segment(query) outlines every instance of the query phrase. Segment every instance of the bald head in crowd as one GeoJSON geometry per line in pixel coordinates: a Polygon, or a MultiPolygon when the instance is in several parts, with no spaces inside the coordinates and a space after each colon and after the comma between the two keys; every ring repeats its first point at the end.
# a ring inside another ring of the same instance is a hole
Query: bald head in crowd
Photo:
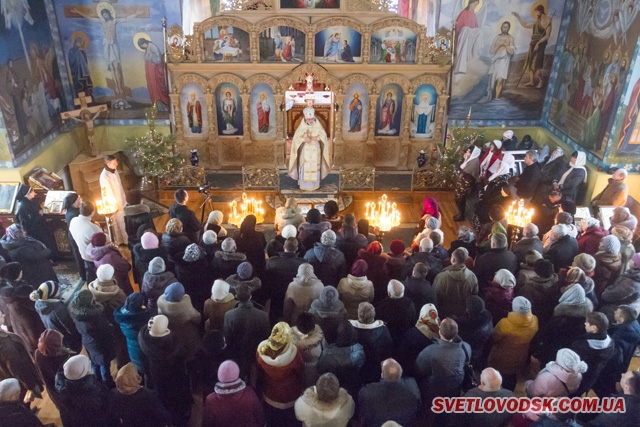
{"type": "Polygon", "coordinates": [[[502,376],[498,371],[493,368],[487,368],[482,371],[481,376],[481,383],[479,387],[482,391],[489,392],[496,391],[500,390],[502,382],[502,376]]]}
{"type": "Polygon", "coordinates": [[[382,366],[382,373],[381,375],[383,380],[390,383],[394,383],[398,381],[402,376],[403,371],[401,365],[395,360],[390,358],[383,361],[382,366]]]}

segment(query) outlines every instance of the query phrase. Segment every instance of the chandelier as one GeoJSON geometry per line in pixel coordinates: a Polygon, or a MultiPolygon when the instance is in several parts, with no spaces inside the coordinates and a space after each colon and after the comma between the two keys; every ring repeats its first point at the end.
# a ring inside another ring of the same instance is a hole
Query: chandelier
{"type": "Polygon", "coordinates": [[[388,198],[386,194],[383,195],[378,203],[372,202],[368,202],[366,205],[366,217],[369,221],[370,225],[380,230],[380,232],[386,232],[399,225],[400,225],[400,215],[395,202],[393,203],[388,202],[388,198]]]}
{"type": "Polygon", "coordinates": [[[531,219],[534,213],[534,209],[525,209],[524,207],[525,203],[523,199],[519,199],[516,206],[516,201],[513,201],[506,214],[506,219],[509,225],[522,228],[527,224],[531,222],[531,219]]]}
{"type": "Polygon", "coordinates": [[[230,203],[230,212],[228,222],[229,223],[239,228],[244,220],[249,215],[254,215],[256,218],[256,223],[260,223],[264,222],[264,209],[262,206],[262,201],[256,201],[254,198],[248,199],[246,193],[242,193],[240,204],[235,200],[230,203]]]}

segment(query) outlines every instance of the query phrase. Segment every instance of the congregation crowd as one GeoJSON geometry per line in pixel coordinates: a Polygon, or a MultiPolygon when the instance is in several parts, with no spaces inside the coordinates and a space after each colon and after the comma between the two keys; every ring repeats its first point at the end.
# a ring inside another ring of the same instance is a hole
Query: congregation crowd
{"type": "MultiPolygon", "coordinates": [[[[340,214],[335,200],[302,216],[293,198],[276,211],[277,237],[268,243],[250,214],[233,236],[223,226],[223,213],[213,210],[203,225],[187,206],[188,192],[177,190],[164,233],[157,230],[138,192],[128,192],[124,215],[132,263],[128,262],[93,219],[96,206],[72,193],[65,200],[70,241],[79,271],[87,284],[68,301],[60,300],[59,283],[51,264],[52,249],[31,230],[30,218],[8,227],[0,242],[0,379],[0,427],[41,426],[29,403],[46,392],[59,411],[63,427],[160,426],[399,426],[637,426],[640,419],[640,372],[627,370],[640,339],[640,255],[632,242],[638,220],[621,203],[606,230],[599,218],[574,222],[576,193],[569,186],[583,181],[584,153],[575,153],[547,184],[541,178],[555,158],[539,160],[538,151],[527,152],[523,175],[536,163],[536,185],[512,179],[514,163],[496,142],[482,155],[471,147],[462,166],[455,197],[463,220],[469,193],[481,188],[473,229],[463,225],[448,249],[444,245],[441,213],[435,198],[425,198],[423,216],[413,242],[392,241],[386,254],[365,219],[340,214]],[[580,396],[591,391],[598,396],[621,396],[625,402],[625,413],[597,414],[549,413],[433,414],[430,404],[435,397],[510,397],[520,381],[527,397],[580,396]],[[518,241],[510,245],[505,210],[515,195],[536,205],[536,214],[518,241]],[[202,422],[191,420],[195,397],[203,399],[202,422]],[[129,271],[141,291],[134,292],[129,271]],[[112,363],[119,369],[113,379],[112,363]]],[[[624,181],[626,174],[620,172],[611,179],[624,181]]]]}

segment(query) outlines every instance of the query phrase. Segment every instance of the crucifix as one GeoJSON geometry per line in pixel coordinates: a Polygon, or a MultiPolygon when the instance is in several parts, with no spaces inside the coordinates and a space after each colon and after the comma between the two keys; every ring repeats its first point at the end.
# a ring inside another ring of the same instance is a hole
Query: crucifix
{"type": "Polygon", "coordinates": [[[89,153],[91,157],[96,157],[97,155],[94,142],[94,121],[103,111],[107,111],[107,105],[98,105],[89,107],[88,103],[92,102],[92,96],[87,97],[84,92],[79,92],[78,98],[74,99],[74,105],[79,105],[80,107],[76,110],[61,113],[61,117],[63,121],[69,119],[76,121],[84,125],[87,138],[89,145],[89,153]]]}

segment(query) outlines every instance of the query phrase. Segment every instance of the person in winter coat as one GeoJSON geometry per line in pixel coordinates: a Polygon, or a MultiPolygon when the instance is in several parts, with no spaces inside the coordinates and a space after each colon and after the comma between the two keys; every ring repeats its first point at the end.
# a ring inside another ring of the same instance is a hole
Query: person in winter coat
{"type": "Polygon", "coordinates": [[[237,246],[237,250],[243,253],[247,256],[247,261],[249,261],[253,267],[258,277],[262,276],[266,264],[265,257],[265,250],[267,243],[263,233],[256,230],[256,217],[253,215],[248,215],[243,221],[239,231],[234,238],[237,246]]]}
{"type": "Polygon", "coordinates": [[[514,296],[515,278],[508,269],[499,269],[496,273],[493,279],[483,293],[483,298],[485,301],[487,310],[491,313],[495,323],[507,316],[510,310],[514,296]]]}
{"type": "Polygon", "coordinates": [[[426,279],[428,272],[428,267],[424,264],[419,262],[415,265],[411,276],[407,278],[403,283],[405,287],[405,295],[414,302],[416,307],[420,307],[430,303],[437,304],[437,295],[430,282],[426,279]]]}
{"type": "Polygon", "coordinates": [[[399,347],[395,348],[399,361],[407,368],[405,372],[407,376],[414,376],[415,366],[415,362],[420,352],[428,346],[434,343],[439,336],[439,330],[440,320],[438,316],[438,312],[434,304],[424,304],[421,309],[419,317],[414,327],[409,329],[405,334],[399,347]]]}
{"type": "Polygon", "coordinates": [[[84,355],[77,355],[68,359],[63,366],[63,370],[56,375],[56,389],[59,396],[61,419],[66,420],[65,427],[86,427],[88,419],[95,427],[110,427],[107,409],[107,389],[91,372],[91,363],[88,357],[84,355]]]}
{"type": "Polygon", "coordinates": [[[220,366],[229,357],[228,353],[227,344],[222,330],[212,330],[204,334],[202,341],[201,348],[198,352],[194,361],[191,365],[191,370],[195,373],[191,375],[192,381],[192,386],[195,392],[206,396],[214,391],[216,384],[219,380],[217,372],[220,366]]]}
{"type": "Polygon", "coordinates": [[[303,312],[298,316],[297,323],[291,330],[292,341],[302,355],[305,367],[303,384],[305,387],[310,386],[316,382],[319,376],[317,369],[317,362],[326,344],[322,330],[316,323],[313,315],[307,312],[303,312]]]}
{"type": "Polygon", "coordinates": [[[0,381],[0,427],[42,427],[43,425],[32,411],[28,409],[20,399],[20,386],[18,380],[14,378],[8,378],[0,381]]]}
{"type": "MultiPolygon", "coordinates": [[[[542,253],[537,251],[529,251],[525,256],[524,262],[520,263],[520,268],[516,277],[516,286],[515,290],[516,292],[526,283],[534,277],[536,277],[535,268],[534,266],[536,261],[543,258],[542,253]]],[[[553,270],[553,264],[552,267],[553,270]]]]}
{"type": "Polygon", "coordinates": [[[58,283],[53,281],[48,281],[41,284],[39,288],[30,294],[30,299],[35,302],[35,309],[38,313],[46,329],[54,329],[61,333],[64,337],[65,346],[74,352],[79,354],[82,349],[81,335],[77,330],[66,304],[58,298],[57,300],[59,290],[58,283]]]}
{"type": "Polygon", "coordinates": [[[450,257],[458,247],[463,247],[467,249],[468,253],[471,258],[475,258],[477,250],[475,239],[475,235],[472,230],[465,226],[460,226],[458,229],[457,239],[451,242],[450,248],[448,252],[450,257]]]}
{"type": "Polygon", "coordinates": [[[381,301],[376,306],[376,311],[379,319],[385,322],[390,332],[395,345],[399,346],[406,331],[410,329],[417,319],[417,313],[415,305],[412,300],[404,295],[404,285],[395,279],[388,282],[387,291],[387,297],[381,301]]]}
{"type": "Polygon", "coordinates": [[[231,293],[235,294],[239,286],[244,283],[248,285],[254,298],[257,291],[261,290],[262,284],[260,278],[254,275],[254,270],[250,262],[245,261],[238,265],[236,273],[226,278],[226,282],[229,284],[231,293]]]}
{"type": "Polygon", "coordinates": [[[183,233],[183,224],[178,218],[172,218],[167,223],[164,233],[161,238],[161,243],[167,254],[168,258],[168,269],[173,271],[174,269],[176,259],[180,259],[183,255],[185,250],[192,242],[187,234],[183,233]]]}
{"type": "Polygon", "coordinates": [[[474,272],[478,280],[479,290],[486,288],[494,277],[496,272],[501,269],[505,269],[515,274],[518,268],[517,256],[508,250],[507,235],[500,233],[491,234],[491,247],[490,251],[479,256],[475,261],[474,272]]]}
{"type": "Polygon", "coordinates": [[[222,279],[224,280],[232,274],[236,274],[238,265],[247,260],[246,255],[240,252],[236,252],[237,247],[235,241],[231,238],[226,238],[221,245],[221,251],[216,252],[211,268],[213,272],[214,279],[222,279]]]}
{"type": "Polygon", "coordinates": [[[148,308],[144,306],[144,299],[141,293],[135,292],[128,296],[123,306],[118,308],[114,312],[114,320],[119,326],[126,339],[126,343],[128,352],[131,362],[141,374],[148,374],[148,363],[144,355],[141,350],[138,340],[138,336],[141,329],[147,325],[149,320],[154,315],[148,308]]]}
{"type": "Polygon", "coordinates": [[[133,257],[135,260],[133,264],[133,269],[134,281],[142,286],[145,273],[147,272],[150,263],[154,258],[159,257],[163,259],[165,263],[168,261],[168,256],[164,247],[159,246],[159,240],[157,235],[155,232],[147,231],[140,237],[140,242],[135,245],[133,249],[133,257]]]}
{"type": "Polygon", "coordinates": [[[337,427],[346,427],[353,416],[355,411],[355,404],[353,399],[345,389],[340,387],[340,383],[337,377],[331,373],[326,373],[321,376],[314,387],[310,387],[305,390],[301,397],[298,398],[294,406],[295,413],[298,420],[302,422],[304,427],[318,427],[330,425],[337,427]]]}
{"type": "Polygon", "coordinates": [[[506,318],[501,319],[495,327],[492,339],[493,346],[488,357],[488,365],[502,373],[504,388],[514,391],[517,380],[517,375],[526,365],[529,355],[529,346],[532,339],[538,330],[538,318],[531,313],[531,304],[526,298],[516,297],[512,304],[512,310],[506,318]]]}
{"type": "Polygon", "coordinates": [[[320,294],[324,287],[323,283],[318,279],[314,273],[314,268],[311,264],[305,263],[298,266],[298,273],[289,285],[285,294],[283,313],[283,320],[290,324],[297,324],[297,319],[300,314],[309,310],[313,301],[319,298],[320,294]]]}
{"type": "Polygon", "coordinates": [[[157,313],[157,300],[164,292],[167,286],[177,281],[174,275],[171,271],[165,271],[166,266],[164,258],[156,257],[150,261],[148,270],[144,275],[141,291],[144,298],[145,303],[151,312],[153,314],[157,313]]]}
{"type": "Polygon", "coordinates": [[[555,271],[558,272],[561,268],[570,266],[572,264],[574,257],[579,254],[579,250],[577,240],[568,234],[568,227],[564,224],[556,224],[552,229],[554,242],[549,247],[544,256],[554,264],[555,271]]]}
{"type": "Polygon", "coordinates": [[[222,240],[227,237],[228,234],[226,228],[222,227],[224,214],[218,210],[213,210],[209,215],[206,224],[203,225],[204,232],[211,230],[215,233],[218,240],[222,240]]]}
{"type": "Polygon", "coordinates": [[[374,303],[381,301],[384,297],[387,285],[389,281],[389,275],[387,265],[388,257],[382,254],[382,247],[380,243],[376,241],[369,244],[366,250],[362,249],[358,252],[358,259],[364,260],[367,264],[368,268],[368,276],[373,283],[374,291],[374,303]]]}
{"type": "Polygon", "coordinates": [[[320,242],[315,244],[308,249],[304,257],[305,261],[312,265],[320,281],[326,286],[331,286],[336,287],[341,279],[347,275],[348,269],[344,256],[338,249],[334,247],[336,240],[336,234],[332,230],[328,230],[322,233],[320,242]]]}
{"type": "Polygon", "coordinates": [[[622,269],[620,249],[621,245],[619,239],[613,235],[608,235],[601,240],[599,250],[594,256],[596,262],[596,266],[594,270],[593,280],[595,284],[595,291],[597,296],[600,297],[604,290],[616,281],[622,269]]]}
{"type": "Polygon", "coordinates": [[[115,380],[116,388],[110,391],[107,398],[108,413],[114,425],[133,427],[169,427],[171,423],[171,417],[160,401],[157,394],[141,385],[141,378],[135,366],[129,363],[119,370],[115,380]]]}
{"type": "Polygon", "coordinates": [[[127,203],[123,208],[124,221],[125,227],[128,237],[128,246],[131,251],[135,245],[140,242],[140,238],[138,235],[138,231],[143,225],[147,229],[152,229],[155,233],[155,226],[152,218],[150,214],[150,207],[142,202],[142,193],[137,189],[133,189],[126,192],[127,203]]]}
{"type": "Polygon", "coordinates": [[[406,248],[403,242],[398,239],[394,239],[390,244],[390,252],[386,253],[387,261],[387,269],[389,274],[389,278],[403,281],[406,277],[402,277],[405,269],[407,253],[406,252],[406,248]]]}
{"type": "Polygon", "coordinates": [[[336,342],[339,325],[348,319],[348,315],[343,303],[339,299],[338,291],[333,286],[326,286],[321,290],[319,298],[313,301],[309,310],[310,314],[314,315],[325,336],[326,342],[336,342]]]}
{"type": "MultiPolygon", "coordinates": [[[[33,290],[29,285],[17,279],[13,284],[0,289],[0,298],[6,308],[11,320],[11,325],[14,333],[20,336],[29,352],[33,352],[37,347],[38,338],[45,328],[41,319],[35,308],[34,302],[30,299],[30,295],[33,290]]],[[[10,263],[9,266],[14,263],[10,263]]]]}
{"type": "Polygon", "coordinates": [[[305,248],[313,248],[315,244],[321,241],[321,235],[326,231],[332,228],[330,221],[322,221],[322,216],[319,210],[315,209],[308,210],[306,217],[306,222],[304,222],[298,226],[298,238],[302,243],[305,248]]]}
{"type": "Polygon", "coordinates": [[[273,240],[269,242],[266,248],[268,259],[272,258],[282,254],[284,247],[285,241],[290,238],[294,238],[297,244],[297,248],[295,252],[299,257],[303,257],[306,252],[306,248],[302,244],[297,238],[297,229],[293,225],[289,225],[284,227],[281,232],[273,240]]]}
{"type": "Polygon", "coordinates": [[[625,206],[628,196],[627,184],[625,183],[628,173],[626,169],[622,168],[616,170],[608,180],[607,186],[597,195],[592,199],[591,204],[593,207],[604,206],[625,206]]]}
{"type": "Polygon", "coordinates": [[[185,286],[185,292],[189,294],[192,299],[193,306],[200,310],[209,296],[209,291],[213,281],[208,273],[208,266],[203,252],[197,244],[191,243],[185,250],[183,255],[179,258],[175,258],[175,271],[177,280],[185,286]]]}
{"type": "Polygon", "coordinates": [[[596,262],[595,258],[588,254],[583,253],[575,256],[571,268],[561,269],[558,275],[558,286],[561,291],[563,291],[574,283],[578,283],[584,288],[586,297],[592,301],[594,308],[599,305],[598,299],[595,293],[595,284],[592,278],[595,272],[596,262]],[[569,276],[569,272],[576,267],[582,272],[573,272],[571,276],[569,276]]]}
{"type": "Polygon", "coordinates": [[[561,190],[566,200],[576,201],[579,185],[587,179],[587,172],[585,167],[586,163],[586,154],[581,151],[575,151],[572,154],[569,164],[558,174],[553,182],[553,190],[561,190]]]}
{"type": "Polygon", "coordinates": [[[630,230],[635,233],[638,224],[638,220],[635,216],[631,214],[629,208],[621,206],[614,208],[612,217],[610,219],[611,225],[611,229],[619,225],[627,227],[630,230]]]}
{"type": "Polygon", "coordinates": [[[265,427],[265,417],[263,405],[253,388],[245,383],[240,377],[240,370],[237,364],[230,359],[222,363],[218,369],[217,375],[219,380],[216,384],[214,392],[208,395],[205,400],[203,412],[202,427],[225,427],[235,425],[246,427],[265,427]]]}
{"type": "Polygon", "coordinates": [[[224,318],[226,313],[234,308],[236,304],[235,296],[230,291],[230,285],[224,281],[219,279],[214,281],[211,291],[211,297],[206,300],[204,304],[203,313],[205,332],[208,332],[214,330],[223,330],[224,324],[224,318]]]}
{"type": "Polygon", "coordinates": [[[215,253],[221,249],[220,244],[218,241],[218,237],[215,232],[211,230],[208,230],[203,233],[201,241],[201,247],[204,253],[205,258],[210,268],[215,255],[215,253]]]}
{"type": "Polygon", "coordinates": [[[263,398],[267,406],[267,417],[268,425],[295,425],[295,418],[293,407],[298,397],[302,394],[303,388],[302,380],[304,372],[304,362],[301,354],[293,343],[289,325],[283,321],[274,326],[268,339],[261,342],[257,348],[258,382],[261,386],[263,398]]]}
{"type": "Polygon", "coordinates": [[[601,241],[608,233],[600,224],[600,220],[596,218],[591,217],[582,222],[582,231],[577,239],[580,253],[586,253],[593,256],[598,250],[601,241]]]}
{"type": "Polygon", "coordinates": [[[470,345],[472,351],[470,360],[475,370],[481,370],[486,366],[487,348],[493,333],[493,320],[490,312],[486,310],[484,300],[476,295],[472,295],[467,300],[467,310],[464,316],[456,316],[456,320],[459,326],[458,333],[462,340],[470,345]]]}
{"type": "Polygon", "coordinates": [[[538,197],[534,196],[534,199],[540,200],[546,198],[549,193],[553,190],[553,182],[563,169],[564,169],[565,165],[564,151],[561,147],[557,147],[541,169],[541,175],[536,192],[538,197]]]}
{"type": "Polygon", "coordinates": [[[375,320],[376,312],[374,306],[367,302],[361,302],[358,308],[358,319],[350,321],[356,336],[356,342],[362,346],[365,354],[365,361],[360,371],[360,379],[362,384],[375,382],[380,378],[382,361],[390,357],[394,350],[392,338],[388,328],[382,320],[375,320]]]}
{"type": "Polygon", "coordinates": [[[132,266],[126,261],[117,248],[111,245],[107,245],[107,237],[103,232],[92,234],[91,243],[93,247],[91,250],[91,256],[97,269],[103,265],[110,265],[114,270],[114,279],[118,287],[124,292],[125,296],[131,294],[133,291],[129,277],[129,272],[132,266]]]}
{"type": "Polygon", "coordinates": [[[166,288],[164,294],[158,298],[158,313],[166,316],[169,320],[169,325],[171,329],[176,335],[178,341],[184,346],[186,354],[187,361],[192,360],[199,347],[201,339],[201,318],[200,314],[192,305],[190,296],[185,293],[184,287],[180,282],[175,282],[166,288]]]}
{"type": "Polygon", "coordinates": [[[413,254],[406,260],[405,267],[403,274],[404,278],[411,276],[414,268],[417,263],[422,263],[428,267],[428,273],[426,279],[427,280],[432,283],[437,275],[442,271],[443,267],[441,259],[431,252],[433,248],[433,242],[430,238],[426,237],[419,241],[419,252],[413,254]]]}
{"type": "Polygon", "coordinates": [[[111,362],[116,356],[114,329],[107,316],[103,305],[94,301],[92,292],[88,290],[81,290],[72,301],[70,307],[70,313],[76,324],[78,330],[82,336],[82,343],[88,354],[91,361],[92,368],[97,381],[105,383],[107,387],[112,388],[114,384],[110,369],[111,362]]]}
{"type": "MultiPolygon", "coordinates": [[[[55,387],[56,375],[62,368],[64,363],[75,353],[66,347],[63,342],[63,335],[56,330],[50,329],[46,329],[39,338],[38,347],[34,354],[34,358],[35,364],[49,396],[56,407],[60,410],[61,406],[59,395],[55,387]]],[[[66,425],[67,420],[62,419],[63,424],[66,425]]]]}
{"type": "Polygon", "coordinates": [[[543,246],[542,242],[538,236],[539,228],[534,223],[527,223],[523,229],[523,237],[514,244],[511,249],[511,252],[515,254],[518,262],[521,263],[525,262],[525,257],[528,252],[533,250],[543,253],[543,246]]]}
{"type": "Polygon", "coordinates": [[[629,267],[629,262],[635,254],[636,252],[632,242],[633,238],[633,233],[629,229],[624,226],[619,225],[612,228],[611,234],[615,236],[619,239],[621,246],[620,250],[621,260],[622,268],[621,266],[620,274],[625,273],[629,267]]]}
{"type": "Polygon", "coordinates": [[[630,426],[635,424],[640,416],[640,372],[636,371],[628,371],[623,374],[619,380],[620,384],[621,393],[614,396],[624,400],[625,412],[601,413],[593,420],[589,423],[589,427],[614,426],[630,426]]]}
{"type": "Polygon", "coordinates": [[[31,285],[33,289],[37,288],[40,284],[48,280],[58,281],[57,276],[51,264],[52,252],[41,242],[31,237],[25,235],[24,231],[15,224],[13,224],[7,228],[5,235],[0,241],[3,248],[8,251],[10,257],[13,262],[20,262],[23,274],[22,279],[31,285]]]}
{"type": "Polygon", "coordinates": [[[198,233],[201,231],[202,225],[197,219],[195,213],[187,207],[187,203],[189,200],[189,193],[183,189],[178,189],[174,194],[175,203],[170,206],[169,211],[171,219],[178,219],[184,228],[185,236],[189,239],[189,243],[198,243],[198,233]]]}
{"type": "Polygon", "coordinates": [[[73,255],[80,278],[86,278],[86,272],[83,259],[80,253],[78,246],[69,230],[69,227],[72,219],[76,217],[80,214],[79,208],[82,202],[82,198],[76,193],[68,193],[63,201],[62,208],[64,212],[67,226],[67,237],[71,251],[73,255]]]}
{"type": "Polygon", "coordinates": [[[185,427],[189,419],[193,402],[188,375],[186,368],[186,354],[185,349],[181,344],[177,333],[168,328],[169,320],[165,315],[157,315],[150,319],[147,327],[140,330],[139,339],[140,348],[149,361],[149,375],[163,407],[170,412],[171,422],[174,427],[185,427]]]}
{"type": "Polygon", "coordinates": [[[36,195],[34,189],[28,186],[20,184],[16,196],[18,202],[18,206],[16,212],[16,222],[24,231],[28,236],[44,244],[51,252],[53,258],[57,258],[58,254],[56,243],[52,233],[50,232],[42,215],[42,209],[39,202],[34,199],[36,195]]]}
{"type": "Polygon", "coordinates": [[[356,225],[356,220],[354,214],[346,214],[340,232],[336,233],[337,237],[336,246],[344,255],[348,266],[351,266],[357,258],[360,249],[366,249],[369,243],[366,236],[359,234],[356,225]]]}
{"type": "Polygon", "coordinates": [[[552,303],[556,301],[558,297],[558,287],[557,289],[558,276],[554,271],[553,264],[548,260],[544,259],[540,259],[534,262],[534,275],[529,277],[516,288],[515,296],[522,296],[531,302],[532,308],[532,313],[538,318],[539,326],[543,325],[550,319],[553,314],[553,307],[552,303]]]}
{"type": "Polygon", "coordinates": [[[298,257],[299,242],[295,236],[296,230],[291,226],[285,226],[283,233],[291,233],[292,237],[288,237],[284,243],[284,252],[270,258],[267,262],[265,269],[265,275],[264,285],[265,291],[271,299],[269,316],[273,324],[283,318],[284,303],[285,297],[289,284],[293,281],[297,274],[300,266],[305,262],[303,258],[304,253],[298,257]]]}
{"type": "Polygon", "coordinates": [[[358,307],[361,302],[372,302],[374,298],[374,288],[373,284],[367,277],[368,265],[363,259],[357,259],[351,268],[351,273],[347,277],[340,280],[337,288],[340,298],[343,303],[348,314],[349,319],[358,319],[358,307]]]}
{"type": "Polygon", "coordinates": [[[587,371],[588,367],[586,363],[580,359],[579,355],[567,348],[563,348],[558,351],[555,361],[549,362],[538,374],[534,380],[529,380],[525,382],[525,392],[528,397],[564,397],[569,396],[577,390],[581,382],[583,373],[587,371]]]}
{"type": "Polygon", "coordinates": [[[436,294],[439,307],[439,312],[442,316],[446,315],[450,317],[454,315],[461,316],[466,313],[466,300],[472,295],[478,294],[478,281],[475,274],[465,266],[465,262],[468,257],[468,251],[464,248],[457,248],[453,253],[451,257],[451,266],[447,267],[438,275],[433,283],[433,288],[436,294]]]}
{"type": "Polygon", "coordinates": [[[599,311],[605,314],[611,322],[613,319],[613,315],[618,306],[623,304],[631,306],[635,310],[640,312],[640,253],[633,256],[630,262],[630,268],[624,273],[618,277],[612,285],[604,289],[600,298],[601,304],[599,311]]]}
{"type": "Polygon", "coordinates": [[[333,336],[336,341],[327,340],[327,344],[323,349],[317,363],[317,369],[320,374],[331,372],[335,374],[341,382],[347,391],[354,393],[358,390],[362,380],[361,369],[363,366],[366,358],[362,344],[358,343],[352,326],[348,320],[342,320],[337,329],[337,335],[333,336]]]}

